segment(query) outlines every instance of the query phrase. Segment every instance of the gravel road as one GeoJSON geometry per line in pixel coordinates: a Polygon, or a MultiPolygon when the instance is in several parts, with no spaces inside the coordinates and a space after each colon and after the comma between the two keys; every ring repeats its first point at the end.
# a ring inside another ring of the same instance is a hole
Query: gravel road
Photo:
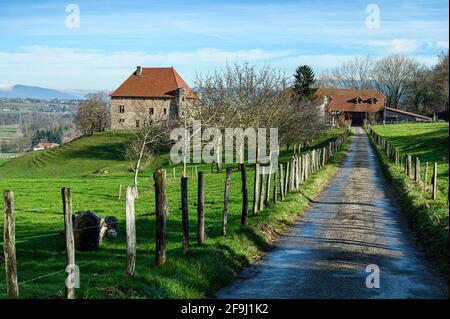
{"type": "Polygon", "coordinates": [[[361,128],[355,128],[355,135],[349,152],[342,166],[332,181],[306,212],[265,256],[253,265],[245,269],[233,283],[218,292],[217,298],[387,298],[448,298],[448,281],[431,269],[415,240],[406,220],[390,193],[382,174],[380,165],[365,133],[361,128]],[[377,265],[379,269],[379,288],[366,288],[366,278],[373,272],[366,272],[367,265],[377,265]]]}

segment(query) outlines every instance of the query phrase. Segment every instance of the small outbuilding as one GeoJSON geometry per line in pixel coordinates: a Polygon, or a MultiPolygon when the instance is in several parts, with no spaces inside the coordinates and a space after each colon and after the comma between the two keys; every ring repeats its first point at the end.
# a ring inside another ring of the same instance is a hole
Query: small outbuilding
{"type": "Polygon", "coordinates": [[[55,143],[42,142],[37,144],[33,147],[33,151],[43,150],[48,149],[54,148],[60,146],[59,144],[55,143]]]}

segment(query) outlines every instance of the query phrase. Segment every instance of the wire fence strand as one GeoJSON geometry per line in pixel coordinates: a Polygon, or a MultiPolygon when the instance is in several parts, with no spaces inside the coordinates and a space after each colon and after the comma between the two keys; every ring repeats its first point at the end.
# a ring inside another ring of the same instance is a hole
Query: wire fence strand
{"type": "MultiPolygon", "coordinates": [[[[43,275],[29,279],[30,280],[23,281],[18,283],[19,286],[25,285],[30,283],[36,281],[46,278],[62,273],[66,272],[66,268],[62,270],[57,271],[44,275],[43,275]]],[[[97,262],[96,260],[81,264],[76,266],[83,267],[84,267],[88,265],[93,264],[97,262]]],[[[126,255],[120,254],[121,255],[116,255],[110,258],[126,257],[126,255]]]]}

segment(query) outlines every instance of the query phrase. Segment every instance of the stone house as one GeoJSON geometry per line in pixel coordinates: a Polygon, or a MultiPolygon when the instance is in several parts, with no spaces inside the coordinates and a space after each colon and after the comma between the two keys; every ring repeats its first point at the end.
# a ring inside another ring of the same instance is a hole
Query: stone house
{"type": "Polygon", "coordinates": [[[159,122],[182,116],[182,109],[188,107],[198,99],[198,97],[181,77],[173,67],[153,68],[143,68],[139,65],[133,74],[118,87],[115,91],[110,94],[111,100],[111,130],[128,130],[139,129],[149,120],[159,122]]]}

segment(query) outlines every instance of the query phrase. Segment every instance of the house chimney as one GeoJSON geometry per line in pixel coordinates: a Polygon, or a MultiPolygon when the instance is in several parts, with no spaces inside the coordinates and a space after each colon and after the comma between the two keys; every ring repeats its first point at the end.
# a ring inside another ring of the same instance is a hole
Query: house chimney
{"type": "Polygon", "coordinates": [[[135,74],[137,76],[141,76],[142,72],[142,66],[137,66],[135,74]]]}

